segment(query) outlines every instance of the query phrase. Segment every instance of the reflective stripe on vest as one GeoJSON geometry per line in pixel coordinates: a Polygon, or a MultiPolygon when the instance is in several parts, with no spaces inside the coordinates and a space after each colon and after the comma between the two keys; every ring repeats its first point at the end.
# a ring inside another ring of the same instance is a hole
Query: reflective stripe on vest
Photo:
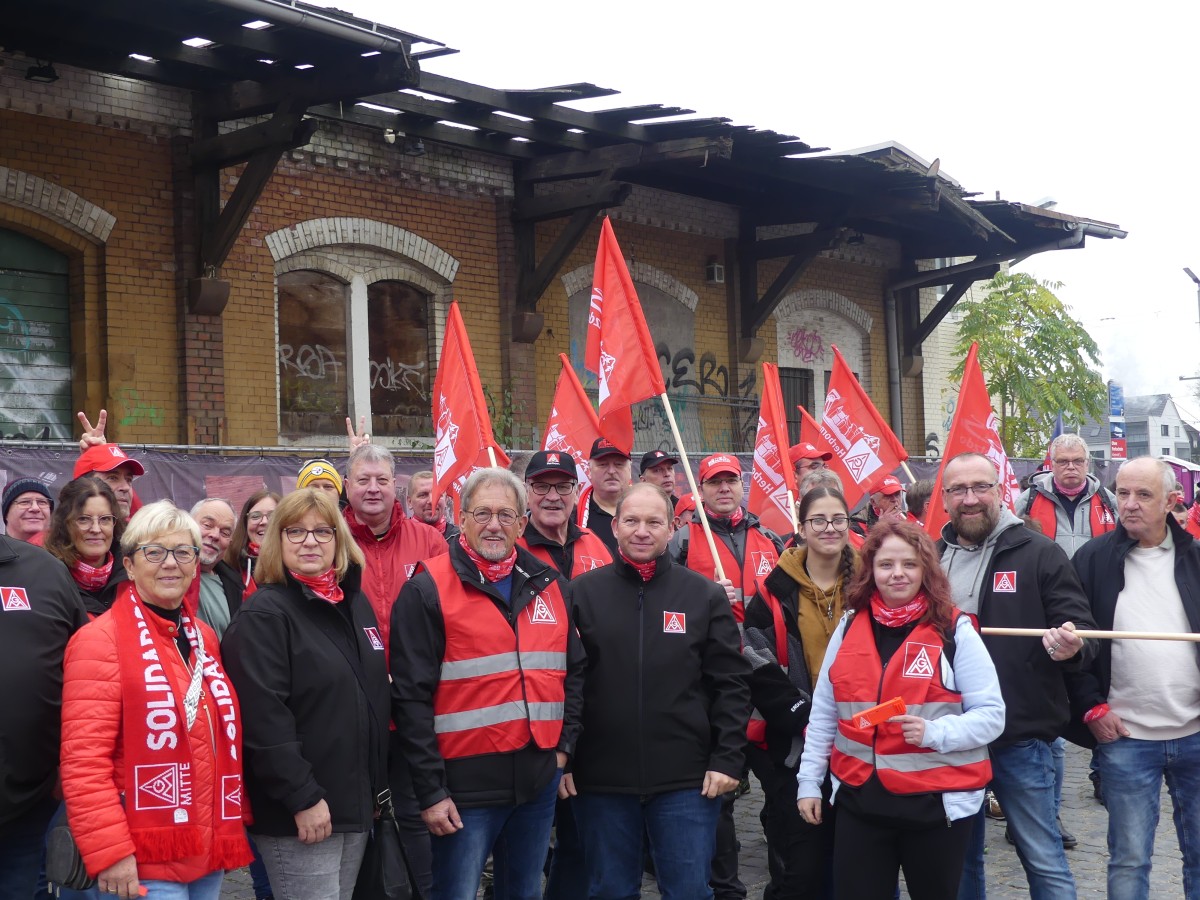
{"type": "MultiPolygon", "coordinates": [[[[746,530],[744,558],[740,564],[728,545],[714,532],[714,540],[724,573],[745,596],[758,580],[766,577],[778,562],[778,552],[773,542],[757,527],[751,527],[746,530]]],[[[701,525],[694,521],[689,524],[687,567],[715,581],[715,564],[701,525]]],[[[741,624],[744,620],[744,602],[735,602],[732,607],[736,621],[741,624]]]]}
{"type": "Polygon", "coordinates": [[[422,562],[437,588],[445,632],[445,647],[439,681],[433,696],[434,727],[440,753],[446,759],[515,751],[532,743],[542,749],[555,749],[561,734],[567,654],[567,609],[556,581],[548,585],[516,613],[513,626],[491,597],[460,579],[448,554],[422,562]]]}
{"type": "MultiPolygon", "coordinates": [[[[1043,533],[1047,538],[1054,540],[1057,533],[1057,513],[1060,507],[1043,493],[1032,488],[1034,495],[1028,514],[1041,525],[1043,533]]],[[[1091,537],[1096,537],[1115,530],[1116,524],[1112,509],[1105,503],[1099,489],[1089,499],[1089,524],[1091,537]]]]}
{"type": "Polygon", "coordinates": [[[838,719],[829,768],[840,781],[856,786],[864,784],[874,771],[885,789],[896,794],[975,790],[986,786],[992,775],[986,746],[959,751],[939,752],[905,743],[900,725],[886,722],[876,727],[854,721],[857,714],[895,696],[904,700],[909,713],[930,720],[963,713],[961,694],[946,687],[943,672],[950,665],[943,659],[943,639],[934,627],[924,622],[912,630],[884,669],[877,651],[869,612],[853,616],[829,673],[838,719]]]}
{"type": "MultiPolygon", "coordinates": [[[[572,557],[572,572],[563,574],[570,580],[585,572],[612,563],[612,557],[606,545],[590,530],[584,529],[577,539],[570,545],[572,557]]],[[[545,545],[529,545],[523,536],[517,543],[539,559],[557,570],[556,563],[545,545]]]]}

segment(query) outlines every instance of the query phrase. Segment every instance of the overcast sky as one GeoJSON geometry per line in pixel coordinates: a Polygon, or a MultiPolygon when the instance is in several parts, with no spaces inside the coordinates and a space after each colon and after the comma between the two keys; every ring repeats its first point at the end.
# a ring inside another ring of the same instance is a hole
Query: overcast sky
{"type": "Polygon", "coordinates": [[[1195,174],[1200,115],[1194,108],[1200,4],[1028,2],[813,2],[667,3],[654,0],[571,3],[538,1],[401,4],[391,0],[317,1],[433,39],[462,51],[423,64],[430,71],[499,88],[531,88],[584,81],[620,90],[621,95],[575,105],[588,109],[658,102],[796,136],[811,145],[847,150],[892,140],[930,161],[941,158],[941,172],[981,195],[1034,204],[1053,197],[1060,211],[1113,223],[1130,233],[1124,241],[1089,239],[1084,249],[1040,254],[1020,267],[1042,279],[1063,282],[1058,293],[1101,345],[1105,377],[1122,381],[1127,395],[1172,392],[1194,418],[1200,418],[1193,385],[1177,379],[1200,371],[1200,319],[1196,286],[1181,269],[1200,271],[1200,195],[1195,174]]]}

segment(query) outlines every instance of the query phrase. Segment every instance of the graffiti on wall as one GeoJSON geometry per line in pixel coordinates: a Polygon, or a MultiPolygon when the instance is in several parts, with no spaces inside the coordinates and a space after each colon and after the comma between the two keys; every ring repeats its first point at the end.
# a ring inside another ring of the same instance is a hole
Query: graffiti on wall
{"type": "Polygon", "coordinates": [[[289,344],[279,344],[278,359],[281,371],[297,378],[304,378],[321,381],[330,380],[337,382],[341,376],[342,364],[332,350],[321,344],[306,344],[295,347],[289,344]]]}
{"type": "Polygon", "coordinates": [[[826,353],[824,341],[819,332],[802,327],[798,327],[788,332],[787,340],[798,361],[805,363],[811,363],[824,358],[826,353]]]}
{"type": "Polygon", "coordinates": [[[426,363],[424,359],[417,363],[406,363],[402,361],[395,361],[388,357],[382,362],[370,361],[371,390],[375,390],[412,392],[420,396],[422,400],[428,401],[428,392],[426,386],[426,363]]]}

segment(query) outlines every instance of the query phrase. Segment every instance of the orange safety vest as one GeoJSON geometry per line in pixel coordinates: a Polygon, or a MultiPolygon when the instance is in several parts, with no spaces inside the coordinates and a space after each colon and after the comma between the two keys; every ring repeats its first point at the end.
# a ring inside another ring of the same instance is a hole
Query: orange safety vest
{"type": "MultiPolygon", "coordinates": [[[[1039,491],[1034,490],[1034,495],[1027,514],[1040,523],[1044,536],[1054,541],[1057,531],[1057,514],[1058,506],[1046,496],[1039,491]]],[[[1115,530],[1116,522],[1113,511],[1101,495],[1101,491],[1097,490],[1089,499],[1089,509],[1091,536],[1096,537],[1115,530]]]]}
{"type": "Polygon", "coordinates": [[[555,749],[561,735],[564,706],[568,624],[567,608],[556,581],[550,584],[517,613],[514,628],[489,596],[462,583],[448,554],[422,561],[436,585],[444,622],[445,648],[438,685],[433,696],[434,727],[441,755],[446,759],[517,751],[532,742],[541,749],[555,749]]]}
{"type": "MultiPolygon", "coordinates": [[[[740,564],[727,544],[714,532],[714,541],[726,577],[745,595],[747,589],[753,589],[758,580],[766,577],[778,562],[778,552],[773,542],[757,527],[747,528],[744,558],[740,564]]],[[[687,561],[688,568],[714,580],[716,569],[702,526],[697,522],[690,522],[687,561]]],[[[740,625],[744,620],[744,600],[731,605],[736,620],[740,625]]]]}
{"type": "Polygon", "coordinates": [[[895,696],[904,700],[909,714],[932,720],[948,715],[962,715],[962,694],[945,687],[942,675],[943,639],[930,623],[916,625],[884,670],[876,647],[869,612],[860,612],[851,618],[829,675],[838,718],[830,764],[831,772],[844,783],[860,787],[875,772],[884,788],[894,794],[909,794],[983,789],[991,779],[991,767],[986,746],[943,753],[905,743],[900,725],[886,722],[877,726],[856,722],[857,714],[895,696]]]}
{"type": "MultiPolygon", "coordinates": [[[[786,626],[780,601],[763,585],[758,583],[757,594],[764,602],[771,613],[775,646],[776,660],[786,674],[789,665],[786,626]]],[[[766,732],[767,724],[758,709],[752,707],[746,731],[747,739],[766,750],[766,732]]]]}
{"type": "MultiPolygon", "coordinates": [[[[570,580],[587,571],[607,565],[612,562],[612,557],[606,545],[590,530],[585,529],[572,544],[572,570],[569,574],[561,573],[570,580]]],[[[548,549],[543,545],[529,545],[523,536],[517,541],[519,545],[543,562],[557,569],[556,565],[548,549]]]]}

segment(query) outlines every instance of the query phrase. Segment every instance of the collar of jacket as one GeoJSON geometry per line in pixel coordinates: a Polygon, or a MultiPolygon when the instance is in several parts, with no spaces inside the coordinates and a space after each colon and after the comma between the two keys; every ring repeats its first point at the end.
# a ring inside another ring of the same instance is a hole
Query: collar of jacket
{"type": "MultiPolygon", "coordinates": [[[[639,572],[625,560],[619,551],[614,556],[614,565],[618,573],[628,580],[643,584],[642,578],[639,572]]],[[[654,581],[663,575],[673,564],[670,554],[666,549],[662,554],[656,558],[655,572],[649,581],[654,581]]]]}
{"type": "Polygon", "coordinates": [[[10,562],[18,557],[18,553],[15,547],[16,540],[6,535],[0,535],[0,563],[5,563],[10,562]]]}
{"type": "MultiPolygon", "coordinates": [[[[760,519],[754,514],[743,508],[743,517],[736,528],[731,528],[729,516],[719,518],[709,517],[710,528],[715,532],[720,532],[728,534],[745,531],[760,526],[760,519]]],[[[691,521],[697,525],[701,523],[699,511],[694,511],[691,521]]]]}
{"type": "MultiPolygon", "coordinates": [[[[1181,527],[1169,512],[1166,517],[1166,523],[1168,530],[1172,537],[1175,552],[1187,552],[1191,545],[1195,540],[1194,536],[1181,527]]],[[[1138,543],[1126,530],[1119,519],[1117,525],[1112,533],[1117,555],[1123,560],[1124,556],[1138,543]]]]}
{"type": "MultiPolygon", "coordinates": [[[[511,597],[515,599],[519,592],[529,587],[536,593],[552,583],[558,577],[557,572],[553,567],[543,562],[522,547],[516,546],[517,557],[512,573],[511,597]]],[[[454,570],[464,584],[475,588],[499,600],[503,600],[498,590],[484,578],[456,539],[449,544],[449,554],[454,570]]]]}
{"type": "Polygon", "coordinates": [[[541,533],[531,518],[527,524],[523,535],[527,544],[531,546],[539,546],[566,547],[576,542],[583,533],[583,529],[576,524],[573,514],[568,521],[568,527],[567,538],[564,544],[560,544],[541,533]]]}
{"type": "Polygon", "coordinates": [[[359,519],[351,506],[347,505],[342,512],[347,524],[355,538],[359,540],[378,540],[387,535],[407,518],[399,501],[395,500],[391,517],[387,530],[378,536],[364,523],[359,519]]]}

